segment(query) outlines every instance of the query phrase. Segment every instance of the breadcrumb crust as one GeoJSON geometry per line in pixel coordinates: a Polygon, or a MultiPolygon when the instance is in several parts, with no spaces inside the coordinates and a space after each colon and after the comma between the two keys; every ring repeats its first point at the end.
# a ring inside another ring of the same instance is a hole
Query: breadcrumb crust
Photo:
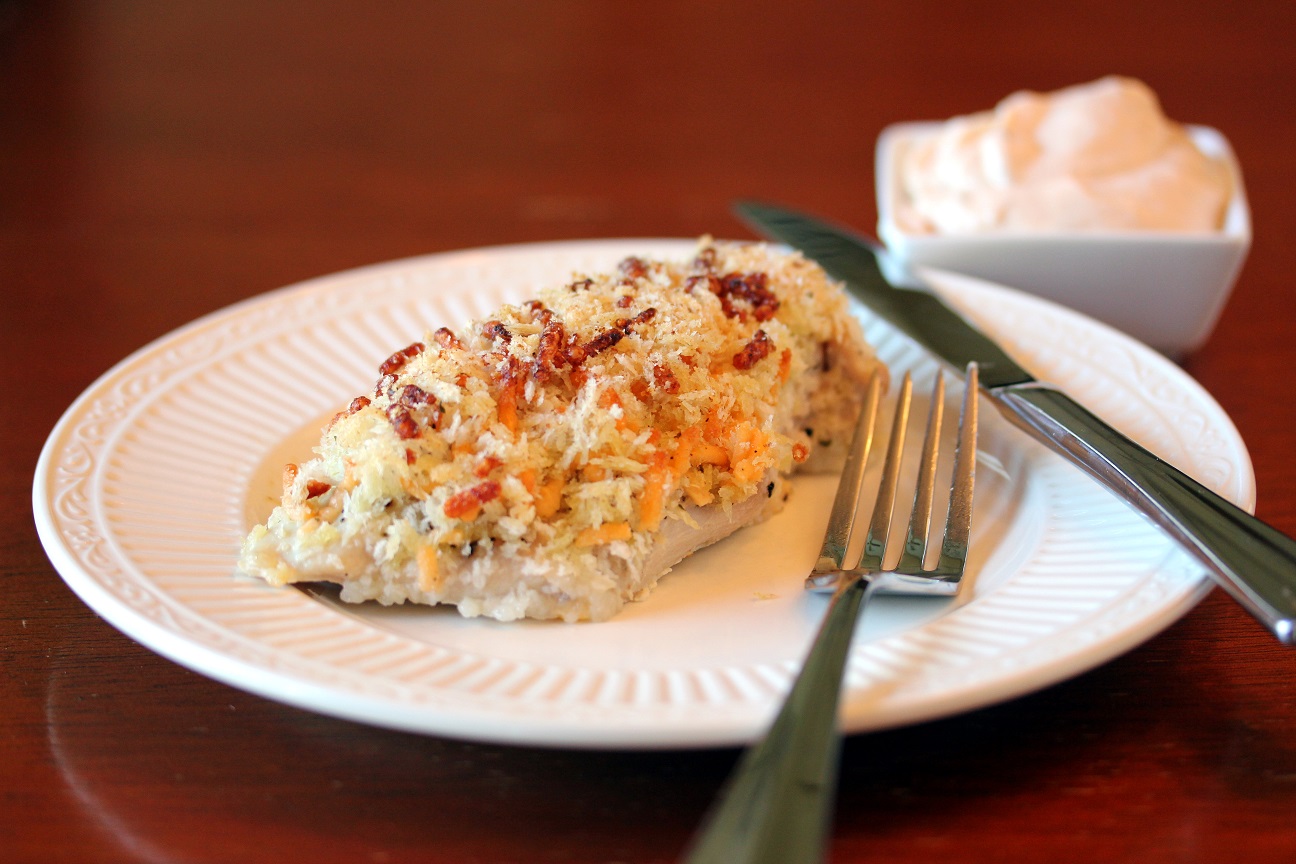
{"type": "Polygon", "coordinates": [[[795,468],[831,462],[843,447],[858,404],[859,384],[880,367],[838,287],[812,261],[759,244],[718,243],[703,237],[692,259],[676,262],[627,258],[613,273],[581,274],[540,292],[537,298],[454,330],[442,327],[383,361],[374,390],[356,397],[325,429],[313,460],[285,468],[283,502],[244,542],[239,569],[276,585],[309,580],[339,582],[344,601],[452,603],[465,615],[603,620],[646,593],[665,571],[696,546],[777,510],[785,496],[774,491],[795,468]],[[652,553],[666,544],[671,561],[652,553]]]}

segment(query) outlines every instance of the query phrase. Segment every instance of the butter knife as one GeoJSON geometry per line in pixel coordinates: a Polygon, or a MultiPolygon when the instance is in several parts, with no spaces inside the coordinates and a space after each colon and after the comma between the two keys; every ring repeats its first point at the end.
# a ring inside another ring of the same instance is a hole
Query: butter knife
{"type": "Polygon", "coordinates": [[[1285,644],[1296,644],[1296,541],[1216,494],[1117,431],[1060,390],[1040,382],[991,339],[929,291],[892,286],[878,264],[885,250],[858,234],[799,213],[763,203],[738,202],[734,212],[759,233],[799,250],[844,284],[864,304],[961,373],[971,361],[979,365],[981,390],[1007,419],[1092,476],[1200,559],[1213,579],[1285,644]]]}

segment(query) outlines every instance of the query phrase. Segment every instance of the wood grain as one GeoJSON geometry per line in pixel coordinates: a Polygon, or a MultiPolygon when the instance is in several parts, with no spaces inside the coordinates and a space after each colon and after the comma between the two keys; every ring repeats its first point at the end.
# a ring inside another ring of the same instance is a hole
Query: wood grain
{"type": "MultiPolygon", "coordinates": [[[[1232,415],[1255,461],[1261,517],[1296,533],[1291,371],[1296,365],[1296,211],[1290,193],[1295,6],[1277,2],[989,2],[973,4],[580,3],[0,2],[0,359],[3,369],[0,565],[7,590],[0,621],[0,859],[10,862],[222,861],[657,862],[674,860],[733,763],[735,752],[585,753],[499,747],[387,732],[286,708],[194,675],[119,635],[70,593],[44,556],[29,515],[32,472],[46,434],[78,393],[125,354],[195,317],[278,286],[343,268],[420,253],[531,240],[628,236],[745,235],[727,211],[734,197],[767,197],[872,228],[872,144],[885,124],[979,110],[1019,87],[1047,89],[1118,72],[1146,79],[1175,119],[1218,127],[1231,139],[1246,177],[1256,234],[1251,254],[1213,339],[1183,364],[1232,415]]],[[[852,738],[845,749],[833,861],[1289,861],[1296,858],[1296,658],[1217,591],[1165,633],[1101,668],[1028,697],[945,721],[852,738]]]]}

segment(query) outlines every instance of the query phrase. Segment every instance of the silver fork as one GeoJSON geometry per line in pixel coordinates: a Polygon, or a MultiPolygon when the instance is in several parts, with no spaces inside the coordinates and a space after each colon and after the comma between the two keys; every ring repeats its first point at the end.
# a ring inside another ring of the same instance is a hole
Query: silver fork
{"type": "Polygon", "coordinates": [[[781,864],[822,861],[829,829],[841,740],[836,720],[841,683],[856,620],[869,598],[876,593],[950,595],[958,593],[967,557],[975,467],[977,424],[977,367],[971,364],[968,373],[959,426],[947,518],[935,566],[925,570],[944,401],[943,375],[938,371],[919,466],[914,501],[905,542],[896,565],[885,568],[886,549],[899,478],[912,393],[912,379],[906,374],[899,394],[877,498],[859,561],[853,567],[844,567],[871,447],[881,388],[877,375],[870,383],[838,488],[818,563],[807,580],[807,589],[833,592],[828,611],[795,684],[764,740],[744,754],[724,793],[705,821],[683,860],[689,864],[781,864]]]}

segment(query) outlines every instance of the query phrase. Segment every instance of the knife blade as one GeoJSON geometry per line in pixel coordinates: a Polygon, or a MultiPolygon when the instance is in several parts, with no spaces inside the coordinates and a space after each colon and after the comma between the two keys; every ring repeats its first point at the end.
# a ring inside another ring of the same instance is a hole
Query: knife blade
{"type": "Polygon", "coordinates": [[[737,216],[759,233],[803,252],[871,309],[960,373],[973,360],[981,369],[980,389],[1007,419],[1079,467],[1166,532],[1201,561],[1212,578],[1285,644],[1296,644],[1296,541],[1216,494],[1111,427],[1061,390],[1038,381],[1001,347],[931,291],[894,286],[886,278],[878,262],[885,250],[853,231],[771,204],[743,201],[734,205],[737,216]]]}

